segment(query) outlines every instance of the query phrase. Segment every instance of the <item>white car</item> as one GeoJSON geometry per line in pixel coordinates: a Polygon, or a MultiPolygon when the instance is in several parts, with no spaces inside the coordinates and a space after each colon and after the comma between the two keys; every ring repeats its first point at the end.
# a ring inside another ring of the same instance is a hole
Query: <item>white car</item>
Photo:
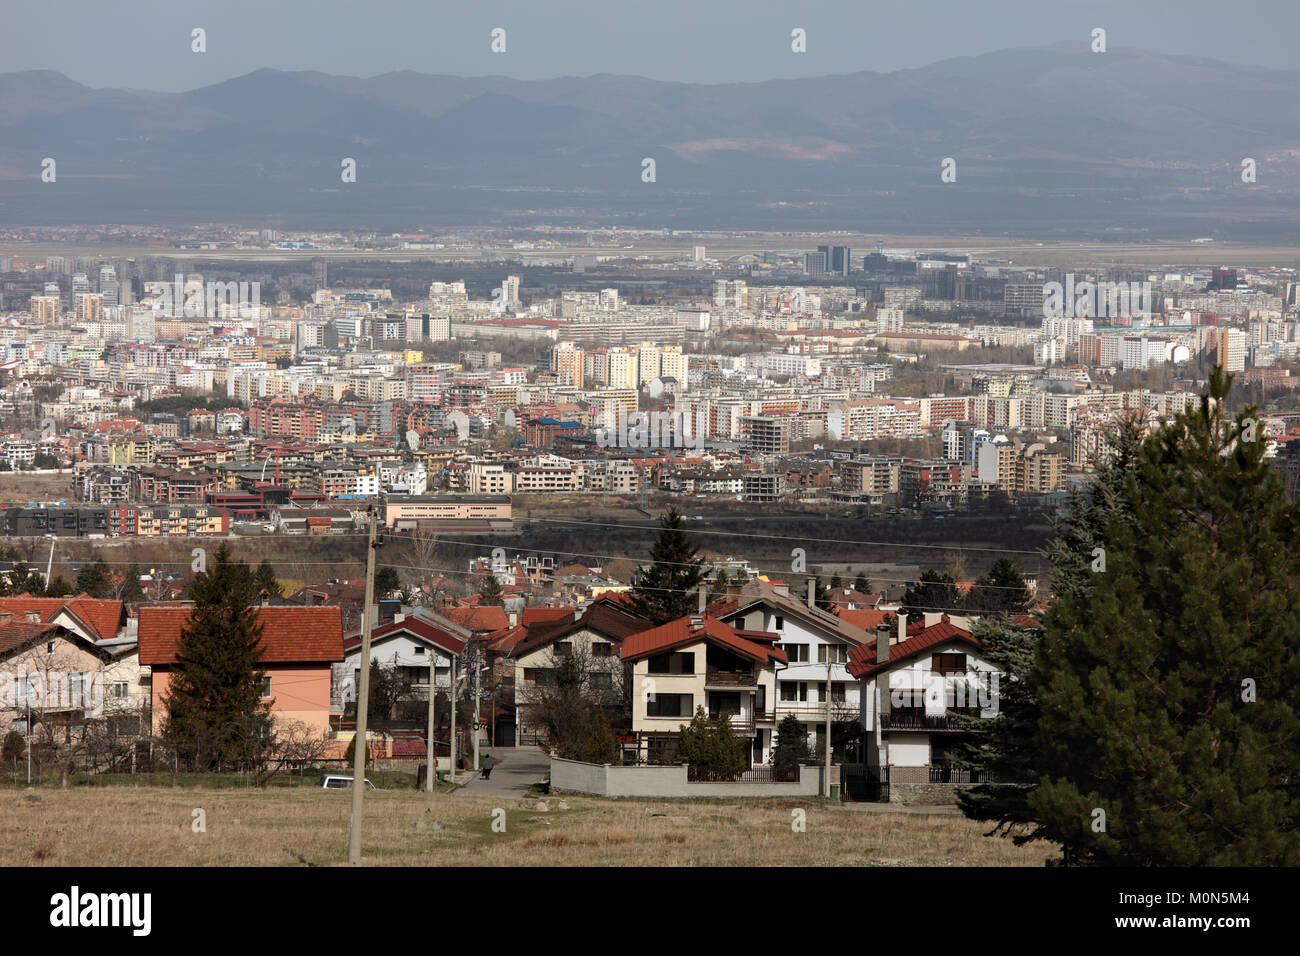
{"type": "MultiPolygon", "coordinates": [[[[322,777],[320,787],[326,789],[350,789],[353,784],[353,777],[340,775],[326,775],[322,777]]],[[[375,785],[366,777],[364,783],[366,790],[376,790],[375,785]]]]}

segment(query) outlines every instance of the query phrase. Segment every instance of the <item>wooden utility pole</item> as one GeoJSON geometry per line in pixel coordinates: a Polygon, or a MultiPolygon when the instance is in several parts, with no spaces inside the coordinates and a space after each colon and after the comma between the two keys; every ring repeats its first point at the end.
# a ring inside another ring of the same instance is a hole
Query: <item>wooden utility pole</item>
{"type": "Polygon", "coordinates": [[[433,793],[433,783],[436,773],[436,742],[435,733],[436,667],[438,652],[437,646],[431,649],[429,687],[427,741],[427,758],[428,768],[426,778],[426,792],[433,793]]]}
{"type": "Polygon", "coordinates": [[[451,703],[449,749],[450,764],[449,779],[453,784],[455,783],[457,766],[456,767],[457,752],[456,729],[457,694],[457,665],[458,655],[453,654],[450,679],[450,697],[451,703]]]}
{"type": "Polygon", "coordinates": [[[367,565],[363,612],[362,638],[360,664],[360,685],[358,690],[356,727],[354,739],[354,760],[352,790],[352,804],[349,847],[349,864],[357,865],[361,864],[361,840],[363,805],[365,785],[365,761],[367,753],[367,729],[369,682],[375,569],[376,533],[376,513],[372,504],[368,513],[368,528],[367,565]]]}
{"type": "Polygon", "coordinates": [[[826,727],[825,754],[825,763],[823,787],[823,796],[830,797],[830,785],[832,742],[831,731],[832,731],[831,706],[832,686],[831,682],[833,657],[832,652],[833,645],[825,644],[827,659],[827,669],[825,711],[826,727]]]}

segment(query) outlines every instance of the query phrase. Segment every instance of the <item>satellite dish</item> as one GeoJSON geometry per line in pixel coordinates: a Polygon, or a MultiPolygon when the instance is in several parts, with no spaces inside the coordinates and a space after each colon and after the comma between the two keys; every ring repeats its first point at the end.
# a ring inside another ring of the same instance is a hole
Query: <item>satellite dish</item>
{"type": "Polygon", "coordinates": [[[418,450],[420,446],[420,436],[418,432],[412,429],[407,431],[405,437],[408,445],[412,451],[418,450]]]}

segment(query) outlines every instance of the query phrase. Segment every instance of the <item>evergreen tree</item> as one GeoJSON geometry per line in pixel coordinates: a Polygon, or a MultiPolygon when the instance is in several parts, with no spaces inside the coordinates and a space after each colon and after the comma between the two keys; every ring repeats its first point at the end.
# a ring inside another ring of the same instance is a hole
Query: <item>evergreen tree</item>
{"type": "Polygon", "coordinates": [[[83,565],[79,571],[75,581],[75,590],[77,594],[87,594],[93,597],[103,597],[108,593],[110,581],[110,569],[102,559],[83,565]]]}
{"type": "Polygon", "coordinates": [[[869,594],[871,590],[871,583],[863,572],[859,572],[854,582],[854,590],[864,594],[869,594]]]}
{"type": "Polygon", "coordinates": [[[1005,558],[998,560],[987,573],[975,581],[966,600],[966,608],[970,613],[983,615],[1022,614],[1028,607],[1029,597],[1024,578],[1013,560],[1005,558]]]}
{"type": "Polygon", "coordinates": [[[729,574],[725,568],[719,570],[709,590],[708,597],[710,601],[718,600],[726,596],[727,590],[731,583],[729,574]]]}
{"type": "Polygon", "coordinates": [[[402,586],[400,576],[394,568],[388,566],[384,566],[377,569],[375,573],[374,590],[377,598],[385,596],[394,591],[400,590],[402,586]]]}
{"type": "Polygon", "coordinates": [[[832,591],[843,587],[843,582],[839,574],[833,574],[829,586],[832,591]]]}
{"type": "Polygon", "coordinates": [[[618,747],[608,719],[602,709],[592,705],[589,710],[589,729],[582,746],[582,755],[578,759],[588,763],[601,764],[618,762],[618,747]]]}
{"type": "Polygon", "coordinates": [[[274,597],[283,596],[283,588],[278,580],[273,567],[265,557],[254,573],[254,581],[255,593],[260,596],[263,591],[274,597]]]}
{"type": "Polygon", "coordinates": [[[180,637],[175,668],[164,701],[168,713],[162,732],[179,754],[198,766],[217,767],[248,753],[251,745],[265,730],[267,717],[261,690],[265,673],[261,668],[261,628],[254,603],[253,578],[246,563],[232,561],[228,546],[222,542],[209,568],[195,576],[190,587],[194,604],[180,637]]]}
{"type": "Polygon", "coordinates": [[[703,560],[682,527],[682,516],[672,507],[660,520],[660,531],[651,552],[652,565],[640,573],[632,593],[636,612],[657,624],[662,624],[687,614],[697,608],[697,589],[706,572],[703,560]]]}
{"type": "Polygon", "coordinates": [[[1300,522],[1265,454],[1265,437],[1253,406],[1230,418],[1226,408],[1232,380],[1216,367],[1199,409],[1181,414],[1141,446],[1122,491],[1127,503],[1104,514],[1104,570],[1093,571],[1089,585],[1067,591],[1049,612],[1037,664],[1041,712],[1035,760],[1040,779],[1027,800],[1041,835],[1063,844],[1066,862],[1129,865],[1300,865],[1300,839],[1295,828],[1300,772],[1300,588],[1300,522]]]}
{"type": "Polygon", "coordinates": [[[128,603],[135,603],[143,600],[145,596],[139,581],[143,573],[142,569],[139,564],[132,563],[127,570],[125,579],[122,583],[121,600],[128,603]]]}
{"type": "Polygon", "coordinates": [[[484,579],[479,591],[479,606],[503,606],[503,597],[501,585],[495,574],[488,574],[484,579]]]}
{"type": "Polygon", "coordinates": [[[792,771],[797,773],[797,768],[801,762],[807,759],[809,755],[806,729],[794,714],[787,714],[778,726],[773,751],[773,764],[782,775],[789,775],[792,771]]]}
{"type": "Polygon", "coordinates": [[[76,593],[73,587],[62,576],[56,577],[46,586],[44,596],[49,597],[65,597],[72,596],[76,593]]]}
{"type": "Polygon", "coordinates": [[[928,569],[922,573],[920,580],[905,592],[901,603],[900,612],[907,614],[909,618],[919,618],[926,612],[952,613],[963,606],[963,597],[950,574],[933,569],[928,569]]]}
{"type": "Polygon", "coordinates": [[[698,779],[732,779],[746,768],[746,763],[743,744],[733,731],[729,717],[725,712],[715,719],[708,718],[703,706],[699,706],[689,725],[680,725],[679,759],[694,769],[698,779]]]}

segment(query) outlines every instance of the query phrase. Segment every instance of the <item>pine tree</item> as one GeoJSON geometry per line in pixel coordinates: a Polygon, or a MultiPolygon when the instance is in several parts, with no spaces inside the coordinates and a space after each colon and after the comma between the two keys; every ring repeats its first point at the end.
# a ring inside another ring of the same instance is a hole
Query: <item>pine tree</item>
{"type": "Polygon", "coordinates": [[[479,606],[503,606],[503,597],[501,585],[495,574],[488,574],[484,579],[479,591],[479,606]]]}
{"type": "Polygon", "coordinates": [[[864,573],[859,572],[856,577],[854,583],[854,590],[864,594],[869,594],[871,590],[871,586],[870,582],[864,573]]]}
{"type": "Polygon", "coordinates": [[[76,576],[74,588],[77,594],[87,594],[93,597],[104,597],[108,590],[110,570],[102,559],[83,565],[76,576]]]}
{"type": "Polygon", "coordinates": [[[1013,560],[1005,558],[997,560],[988,573],[975,580],[964,606],[970,613],[983,615],[1022,614],[1028,607],[1029,597],[1024,578],[1013,560]]]}
{"type": "Polygon", "coordinates": [[[264,590],[271,596],[279,597],[283,595],[283,588],[278,580],[274,569],[267,558],[263,560],[254,573],[254,585],[256,594],[260,595],[264,590]]]}
{"type": "Polygon", "coordinates": [[[139,564],[133,563],[129,567],[122,585],[121,600],[128,603],[138,602],[144,599],[144,593],[139,581],[143,573],[139,564]]]}
{"type": "Polygon", "coordinates": [[[933,569],[928,569],[922,573],[919,581],[906,591],[901,602],[900,613],[905,613],[911,618],[919,618],[927,612],[953,613],[963,606],[963,597],[950,574],[933,569]]]}
{"type": "Polygon", "coordinates": [[[1300,572],[1300,522],[1265,454],[1265,437],[1253,407],[1227,415],[1231,378],[1215,367],[1199,410],[1181,414],[1141,446],[1131,475],[1123,483],[1124,507],[1110,509],[1103,527],[1104,564],[1084,587],[1068,590],[1049,612],[1038,661],[1041,714],[1034,762],[1040,778],[1028,801],[1042,835],[1063,844],[1066,862],[1127,865],[1300,865],[1300,839],[1295,828],[1300,758],[1300,591],[1293,583],[1300,572]]]}
{"type": "Polygon", "coordinates": [[[673,508],[660,517],[660,531],[651,552],[652,565],[640,573],[632,593],[636,611],[656,624],[662,624],[689,613],[697,607],[697,590],[706,573],[703,560],[682,527],[682,516],[673,508]]]}
{"type": "Polygon", "coordinates": [[[194,606],[180,637],[175,668],[164,701],[168,713],[162,732],[179,754],[201,767],[219,766],[248,753],[252,744],[264,731],[267,717],[261,691],[265,672],[261,667],[261,628],[254,603],[253,576],[244,562],[232,562],[228,546],[222,542],[209,569],[196,575],[190,586],[194,606]]]}
{"type": "Polygon", "coordinates": [[[843,583],[839,574],[833,574],[830,583],[830,589],[835,590],[843,587],[843,583]]]}
{"type": "Polygon", "coordinates": [[[787,714],[778,725],[775,739],[772,759],[775,766],[782,775],[787,775],[793,772],[797,773],[797,768],[801,762],[807,759],[809,755],[806,729],[794,714],[787,714]]]}

